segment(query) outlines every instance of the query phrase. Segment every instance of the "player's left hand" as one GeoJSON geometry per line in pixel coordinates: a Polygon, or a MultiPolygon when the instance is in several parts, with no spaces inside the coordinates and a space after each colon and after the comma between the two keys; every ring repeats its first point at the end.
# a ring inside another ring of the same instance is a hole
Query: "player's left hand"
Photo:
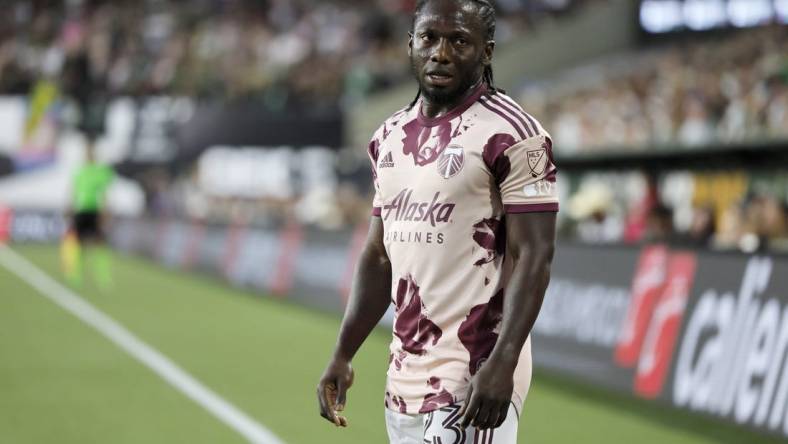
{"type": "Polygon", "coordinates": [[[480,429],[498,428],[506,418],[513,391],[513,380],[514,368],[509,364],[487,360],[482,366],[471,381],[465,400],[459,414],[462,418],[461,423],[463,429],[471,425],[480,429]]]}
{"type": "Polygon", "coordinates": [[[339,427],[347,427],[348,423],[346,418],[338,413],[343,412],[347,397],[347,390],[353,385],[354,373],[350,362],[340,359],[335,358],[329,364],[320,380],[317,390],[317,395],[319,403],[321,416],[339,427]]]}

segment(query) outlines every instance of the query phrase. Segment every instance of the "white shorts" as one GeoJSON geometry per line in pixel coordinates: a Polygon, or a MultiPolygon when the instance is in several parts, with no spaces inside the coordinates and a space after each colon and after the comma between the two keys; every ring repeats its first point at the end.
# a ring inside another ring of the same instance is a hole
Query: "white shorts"
{"type": "Polygon", "coordinates": [[[461,408],[460,404],[445,407],[426,414],[411,415],[399,413],[386,408],[385,412],[388,436],[391,444],[516,444],[519,418],[513,403],[511,403],[504,423],[498,428],[480,430],[470,426],[463,430],[459,424],[461,419],[458,414],[461,408]]]}

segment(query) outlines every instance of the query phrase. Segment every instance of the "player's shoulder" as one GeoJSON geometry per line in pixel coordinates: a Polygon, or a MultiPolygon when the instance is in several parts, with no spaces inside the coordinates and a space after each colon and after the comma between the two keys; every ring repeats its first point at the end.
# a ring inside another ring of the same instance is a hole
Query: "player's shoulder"
{"type": "Polygon", "coordinates": [[[402,125],[408,118],[414,107],[406,106],[396,111],[382,122],[373,134],[373,139],[381,140],[387,138],[388,134],[394,129],[402,125]]]}
{"type": "Polygon", "coordinates": [[[402,126],[407,118],[408,114],[412,111],[412,107],[408,106],[400,109],[383,121],[373,134],[367,150],[372,159],[376,160],[379,154],[381,144],[385,142],[393,131],[397,128],[402,126]]]}
{"type": "Polygon", "coordinates": [[[550,138],[549,134],[537,119],[527,112],[515,99],[501,91],[496,91],[482,95],[477,103],[478,116],[483,120],[486,131],[494,135],[498,134],[506,137],[514,144],[526,141],[543,141],[550,138]]]}

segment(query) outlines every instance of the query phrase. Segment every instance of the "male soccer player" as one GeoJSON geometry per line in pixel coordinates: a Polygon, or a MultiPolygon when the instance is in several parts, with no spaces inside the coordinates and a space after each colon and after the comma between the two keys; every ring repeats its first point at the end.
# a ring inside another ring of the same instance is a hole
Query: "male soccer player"
{"type": "Polygon", "coordinates": [[[554,247],[555,219],[557,210],[556,169],[552,161],[551,138],[539,123],[494,85],[491,64],[494,47],[495,11],[488,0],[421,0],[417,2],[408,52],[420,90],[414,102],[385,121],[375,134],[369,146],[376,192],[370,231],[355,274],[353,288],[334,353],[317,387],[321,416],[342,427],[348,420],[341,415],[354,374],[351,365],[353,356],[393,301],[395,313],[385,398],[387,430],[392,443],[516,443],[518,418],[532,378],[529,334],[539,312],[548,282],[554,247]]]}

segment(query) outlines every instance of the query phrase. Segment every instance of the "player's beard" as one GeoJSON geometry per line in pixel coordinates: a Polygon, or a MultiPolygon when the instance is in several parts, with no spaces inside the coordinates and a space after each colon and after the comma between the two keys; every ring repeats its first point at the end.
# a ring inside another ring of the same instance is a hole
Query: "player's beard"
{"type": "Polygon", "coordinates": [[[437,105],[448,105],[453,103],[463,96],[472,87],[479,81],[473,73],[465,73],[457,87],[453,88],[434,88],[425,84],[425,80],[416,64],[411,59],[411,66],[413,74],[419,84],[421,94],[431,103],[437,105]]]}

